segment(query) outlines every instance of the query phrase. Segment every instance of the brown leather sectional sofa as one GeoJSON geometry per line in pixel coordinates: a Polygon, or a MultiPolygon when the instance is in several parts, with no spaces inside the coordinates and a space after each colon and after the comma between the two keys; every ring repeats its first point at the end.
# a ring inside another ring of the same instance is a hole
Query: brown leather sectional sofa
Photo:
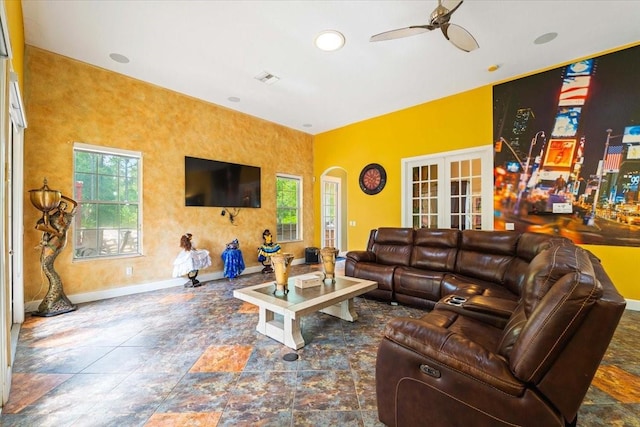
{"type": "Polygon", "coordinates": [[[345,264],[345,275],[375,280],[380,286],[368,296],[431,309],[420,318],[394,318],[386,325],[376,363],[376,382],[379,419],[388,426],[552,426],[575,425],[579,408],[625,308],[625,301],[616,290],[597,258],[567,239],[538,234],[495,231],[382,228],[371,232],[367,250],[348,252],[345,264]]]}

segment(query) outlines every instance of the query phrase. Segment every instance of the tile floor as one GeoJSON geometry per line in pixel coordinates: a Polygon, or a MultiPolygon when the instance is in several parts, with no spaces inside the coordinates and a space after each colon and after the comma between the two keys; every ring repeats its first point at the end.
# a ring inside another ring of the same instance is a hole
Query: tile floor
{"type": "MultiPolygon", "coordinates": [[[[420,316],[421,310],[356,298],[359,321],[350,323],[319,313],[303,318],[302,327],[306,346],[297,351],[299,359],[291,363],[282,358],[292,350],[256,332],[257,312],[255,307],[233,298],[233,289],[263,282],[269,278],[257,273],[230,280],[211,281],[198,288],[174,288],[83,304],[74,312],[50,318],[29,317],[22,327],[19,338],[10,398],[0,417],[2,426],[290,426],[378,426],[375,392],[375,361],[377,346],[385,321],[394,316],[420,316]]],[[[627,311],[579,413],[579,426],[640,426],[640,365],[637,354],[640,347],[640,312],[627,311]]],[[[319,266],[293,266],[292,274],[302,274],[319,266]]]]}

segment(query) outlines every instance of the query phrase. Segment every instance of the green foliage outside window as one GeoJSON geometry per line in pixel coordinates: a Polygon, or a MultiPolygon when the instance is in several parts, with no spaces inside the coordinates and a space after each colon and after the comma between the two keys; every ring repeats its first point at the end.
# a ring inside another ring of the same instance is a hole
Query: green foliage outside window
{"type": "Polygon", "coordinates": [[[141,162],[140,157],[109,153],[74,149],[75,198],[78,203],[78,211],[75,219],[74,258],[91,258],[133,254],[139,254],[140,206],[140,172],[141,162]]]}
{"type": "Polygon", "coordinates": [[[277,241],[299,240],[300,208],[300,200],[301,194],[300,189],[301,181],[299,178],[278,176],[276,179],[276,208],[277,230],[276,237],[277,241]]]}

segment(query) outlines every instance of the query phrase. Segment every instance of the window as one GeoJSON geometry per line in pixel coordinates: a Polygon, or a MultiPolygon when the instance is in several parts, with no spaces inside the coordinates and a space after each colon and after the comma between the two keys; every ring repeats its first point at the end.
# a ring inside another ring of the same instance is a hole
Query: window
{"type": "Polygon", "coordinates": [[[277,227],[276,241],[280,242],[285,241],[300,240],[301,232],[301,209],[300,204],[302,199],[301,195],[302,181],[301,177],[285,175],[276,175],[276,205],[277,227]]]}
{"type": "Polygon", "coordinates": [[[141,186],[142,158],[139,152],[111,149],[76,143],[74,147],[74,199],[79,203],[74,222],[74,259],[100,258],[141,254],[142,194],[141,186]]]}

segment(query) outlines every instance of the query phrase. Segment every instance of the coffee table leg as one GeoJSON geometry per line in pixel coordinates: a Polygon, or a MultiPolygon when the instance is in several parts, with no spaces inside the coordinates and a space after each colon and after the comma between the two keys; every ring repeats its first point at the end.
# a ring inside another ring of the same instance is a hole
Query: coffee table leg
{"type": "Polygon", "coordinates": [[[305,343],[301,333],[300,322],[300,318],[292,318],[289,316],[284,316],[283,322],[275,320],[274,312],[260,306],[259,313],[259,320],[255,330],[291,348],[296,350],[303,347],[305,343]]]}
{"type": "Polygon", "coordinates": [[[353,298],[352,298],[333,305],[325,308],[320,311],[326,314],[332,315],[341,319],[352,322],[357,321],[358,315],[354,307],[354,302],[353,298]]]}
{"type": "Polygon", "coordinates": [[[272,311],[268,310],[263,307],[259,307],[259,319],[257,327],[256,325],[256,330],[264,335],[268,335],[267,330],[267,324],[271,323],[274,319],[274,314],[272,311]]]}
{"type": "Polygon", "coordinates": [[[284,316],[284,344],[289,347],[296,350],[303,347],[305,343],[301,333],[300,322],[300,318],[292,318],[288,316],[284,316]]]}

